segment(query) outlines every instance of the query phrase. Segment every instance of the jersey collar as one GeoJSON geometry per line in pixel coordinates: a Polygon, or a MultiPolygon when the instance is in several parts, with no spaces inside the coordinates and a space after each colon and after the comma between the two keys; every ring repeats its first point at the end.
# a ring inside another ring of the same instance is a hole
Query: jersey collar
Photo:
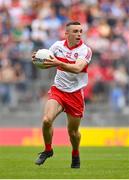
{"type": "Polygon", "coordinates": [[[81,39],[80,41],[77,45],[70,47],[69,48],[67,40],[65,40],[64,45],[65,46],[69,49],[71,50],[76,48],[82,45],[83,41],[81,39]]]}

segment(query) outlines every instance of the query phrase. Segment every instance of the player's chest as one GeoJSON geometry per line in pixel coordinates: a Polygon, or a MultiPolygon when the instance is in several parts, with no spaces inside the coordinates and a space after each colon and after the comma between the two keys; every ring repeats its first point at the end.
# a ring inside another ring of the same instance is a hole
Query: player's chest
{"type": "Polygon", "coordinates": [[[66,48],[61,47],[57,47],[55,50],[54,56],[55,55],[57,57],[63,58],[64,59],[68,59],[70,61],[76,61],[76,59],[77,59],[79,55],[79,51],[76,49],[77,50],[73,49],[75,50],[70,50],[66,48]]]}

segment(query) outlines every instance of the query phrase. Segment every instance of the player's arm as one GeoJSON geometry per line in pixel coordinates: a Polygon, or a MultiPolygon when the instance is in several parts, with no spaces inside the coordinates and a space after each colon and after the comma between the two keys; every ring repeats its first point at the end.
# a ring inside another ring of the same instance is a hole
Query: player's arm
{"type": "Polygon", "coordinates": [[[75,61],[77,62],[75,64],[71,64],[62,62],[59,62],[59,66],[66,71],[73,73],[79,74],[77,73],[79,73],[84,69],[87,64],[88,63],[84,60],[79,59],[75,61]]]}
{"type": "Polygon", "coordinates": [[[81,72],[85,67],[88,63],[84,60],[78,59],[77,59],[75,64],[71,64],[63,62],[60,61],[55,58],[51,58],[50,60],[45,62],[46,65],[54,64],[53,65],[61,67],[63,70],[64,68],[64,72],[65,71],[73,73],[77,73],[76,74],[81,72]]]}

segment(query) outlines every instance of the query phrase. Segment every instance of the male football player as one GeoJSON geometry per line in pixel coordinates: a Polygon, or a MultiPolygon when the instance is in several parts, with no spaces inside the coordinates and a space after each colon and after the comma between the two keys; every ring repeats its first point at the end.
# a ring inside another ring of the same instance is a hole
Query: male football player
{"type": "MultiPolygon", "coordinates": [[[[51,59],[44,61],[46,68],[53,67],[57,66],[57,72],[55,77],[54,82],[48,93],[48,99],[45,106],[44,114],[42,120],[42,132],[45,145],[45,149],[39,156],[35,163],[39,165],[43,164],[47,158],[53,156],[52,140],[53,134],[53,123],[57,116],[63,111],[67,114],[68,126],[67,126],[71,144],[72,146],[72,159],[71,168],[80,168],[80,164],[79,147],[81,136],[79,132],[79,128],[80,122],[83,116],[84,110],[84,100],[83,93],[82,89],[87,85],[88,81],[88,76],[87,69],[89,64],[91,60],[92,53],[90,48],[83,42],[81,38],[83,31],[81,24],[78,22],[71,22],[66,25],[65,37],[67,38],[64,40],[55,42],[50,48],[53,53],[55,57],[49,57],[51,59]]],[[[32,60],[34,59],[35,55],[32,55],[32,60]]]]}

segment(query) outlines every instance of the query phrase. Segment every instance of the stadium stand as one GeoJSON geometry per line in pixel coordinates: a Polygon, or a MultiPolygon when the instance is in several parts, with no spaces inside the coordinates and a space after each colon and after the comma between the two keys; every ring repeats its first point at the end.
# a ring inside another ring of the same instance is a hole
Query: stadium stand
{"type": "MultiPolygon", "coordinates": [[[[34,67],[31,62],[31,56],[32,52],[40,48],[47,48],[55,41],[64,38],[64,25],[70,20],[76,20],[81,22],[85,29],[83,37],[85,41],[93,50],[93,57],[91,65],[89,67],[89,82],[88,86],[85,90],[84,88],[85,100],[87,104],[86,108],[85,121],[82,122],[82,126],[129,126],[129,121],[128,117],[129,113],[129,30],[128,32],[129,26],[129,4],[128,0],[74,0],[70,1],[66,0],[28,0],[30,1],[22,0],[0,0],[0,126],[17,127],[28,126],[37,127],[40,123],[40,117],[42,112],[43,100],[48,89],[53,80],[55,69],[50,70],[40,70],[34,67]]],[[[55,124],[57,126],[64,126],[65,120],[65,116],[61,115],[61,121],[57,120],[55,124]]]]}

